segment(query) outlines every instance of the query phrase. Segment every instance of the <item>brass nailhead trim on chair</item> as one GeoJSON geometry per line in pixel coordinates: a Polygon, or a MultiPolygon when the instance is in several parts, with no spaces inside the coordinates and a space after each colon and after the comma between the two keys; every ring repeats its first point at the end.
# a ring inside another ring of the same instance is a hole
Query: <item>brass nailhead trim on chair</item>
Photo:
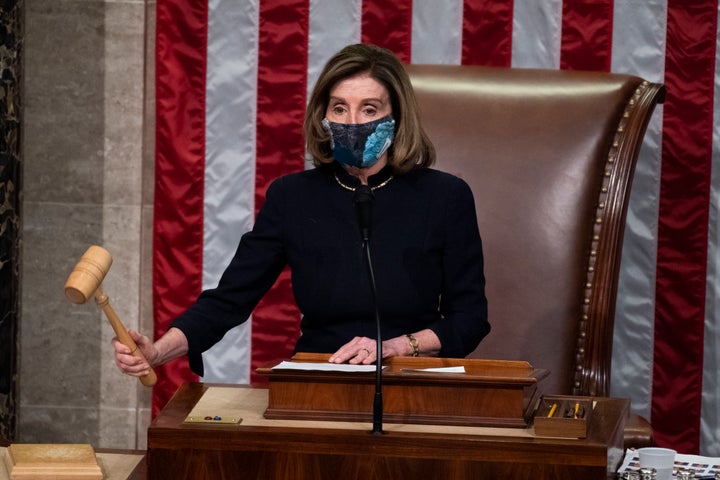
{"type": "Polygon", "coordinates": [[[596,254],[598,250],[600,241],[600,231],[603,221],[603,216],[607,202],[608,190],[608,184],[616,166],[617,152],[625,131],[625,125],[638,99],[647,89],[649,84],[644,80],[636,89],[633,95],[628,102],[616,130],[612,145],[607,156],[603,182],[596,209],[596,216],[594,224],[594,231],[588,260],[582,316],[579,322],[578,343],[575,356],[576,360],[575,371],[574,394],[580,393],[582,386],[587,337],[588,321],[588,313],[592,304],[596,254]]]}

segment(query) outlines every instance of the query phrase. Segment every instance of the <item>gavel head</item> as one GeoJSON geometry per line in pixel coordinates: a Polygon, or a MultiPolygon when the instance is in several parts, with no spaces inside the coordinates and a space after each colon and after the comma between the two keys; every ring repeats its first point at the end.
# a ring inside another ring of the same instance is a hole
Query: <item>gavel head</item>
{"type": "Polygon", "coordinates": [[[112,263],[112,258],[109,252],[103,248],[98,246],[90,246],[81,258],[69,276],[65,284],[65,294],[74,304],[83,304],[93,295],[100,285],[109,270],[112,263]]]}

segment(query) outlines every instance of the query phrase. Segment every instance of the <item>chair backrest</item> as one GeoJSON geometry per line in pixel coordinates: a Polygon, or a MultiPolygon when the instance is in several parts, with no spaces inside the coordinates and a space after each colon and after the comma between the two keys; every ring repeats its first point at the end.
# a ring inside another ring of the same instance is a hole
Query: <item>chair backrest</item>
{"type": "Polygon", "coordinates": [[[663,101],[664,88],[637,77],[612,73],[438,65],[413,65],[407,67],[419,101],[425,127],[439,154],[436,167],[464,178],[473,189],[484,250],[489,316],[493,330],[470,357],[527,360],[535,367],[550,370],[551,376],[542,382],[546,393],[608,395],[616,296],[624,227],[633,173],[646,127],[656,104],[663,101]]]}

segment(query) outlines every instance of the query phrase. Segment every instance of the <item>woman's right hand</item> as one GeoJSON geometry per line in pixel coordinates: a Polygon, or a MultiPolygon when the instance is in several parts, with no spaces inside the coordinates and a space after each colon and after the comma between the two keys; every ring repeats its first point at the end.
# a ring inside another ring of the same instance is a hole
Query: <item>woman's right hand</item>
{"type": "Polygon", "coordinates": [[[130,348],[119,341],[117,337],[113,338],[112,343],[115,350],[115,362],[120,371],[131,376],[140,377],[149,374],[152,366],[154,365],[154,360],[158,358],[158,351],[153,342],[146,336],[142,335],[137,332],[129,329],[128,333],[135,342],[147,361],[135,356],[130,348]]]}

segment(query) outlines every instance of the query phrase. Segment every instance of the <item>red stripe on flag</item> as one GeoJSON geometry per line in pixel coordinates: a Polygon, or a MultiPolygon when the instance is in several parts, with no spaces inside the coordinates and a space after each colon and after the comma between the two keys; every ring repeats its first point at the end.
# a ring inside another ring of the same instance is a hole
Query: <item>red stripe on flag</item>
{"type": "Polygon", "coordinates": [[[378,45],[394,52],[402,62],[407,63],[411,62],[412,26],[412,0],[394,0],[390,9],[386,0],[362,0],[361,42],[378,45]]]}
{"type": "MultiPolygon", "coordinates": [[[[153,252],[153,294],[154,334],[156,339],[164,334],[171,321],[189,307],[201,290],[202,273],[203,219],[203,191],[205,140],[205,95],[207,23],[207,3],[190,0],[157,0],[156,74],[156,146],[153,252]]],[[[190,372],[186,356],[157,368],[158,382],[153,389],[152,410],[155,416],[183,381],[198,379],[190,372]]]]}
{"type": "Polygon", "coordinates": [[[665,83],[667,88],[667,97],[664,108],[657,261],[653,386],[651,417],[657,443],[687,453],[698,453],[701,408],[708,227],[712,154],[713,98],[718,1],[688,2],[681,0],[670,0],[668,4],[665,83]]]}
{"type": "Polygon", "coordinates": [[[512,58],[512,28],[514,4],[513,0],[464,0],[463,8],[462,41],[462,65],[480,65],[504,67],[510,67],[512,58]]]}
{"type": "Polygon", "coordinates": [[[613,0],[581,0],[583,1],[563,2],[560,65],[560,69],[575,70],[610,71],[612,56],[613,0]]]}
{"type": "MultiPolygon", "coordinates": [[[[257,93],[257,119],[256,186],[255,203],[257,212],[264,202],[267,189],[271,182],[282,175],[303,170],[305,150],[302,129],[306,100],[308,31],[309,27],[309,0],[268,0],[260,2],[259,47],[257,93]]],[[[255,369],[277,359],[285,358],[290,354],[299,335],[299,325],[300,313],[294,303],[289,272],[287,267],[253,312],[252,335],[251,383],[265,383],[265,378],[256,374],[255,369]]]]}

